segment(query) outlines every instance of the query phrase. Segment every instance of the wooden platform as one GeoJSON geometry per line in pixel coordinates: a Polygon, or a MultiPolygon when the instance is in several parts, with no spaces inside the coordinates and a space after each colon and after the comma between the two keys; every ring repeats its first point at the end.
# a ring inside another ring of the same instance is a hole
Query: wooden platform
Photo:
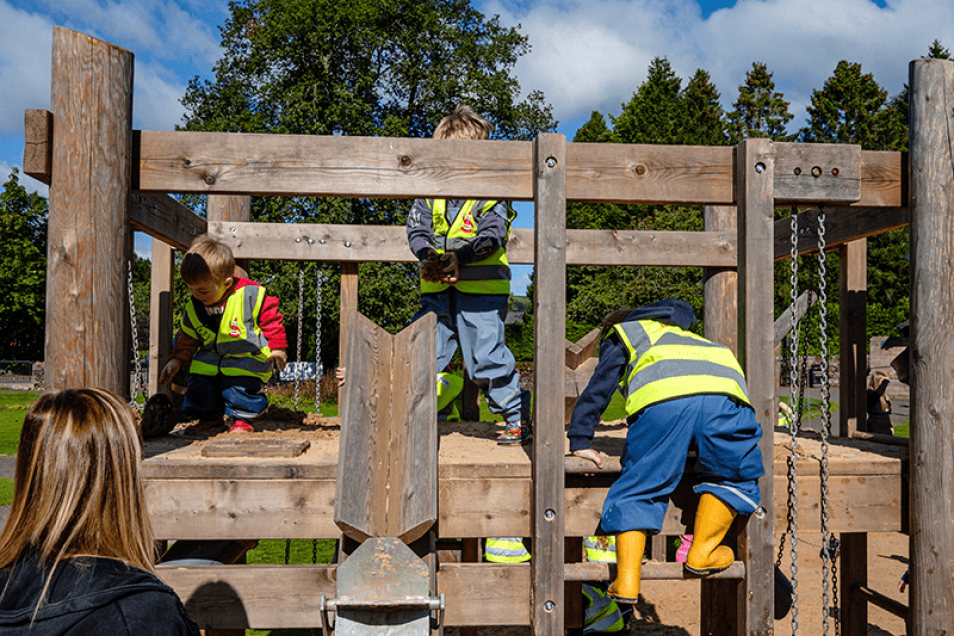
{"type": "MultiPolygon", "coordinates": [[[[337,420],[326,420],[317,426],[276,424],[257,434],[161,438],[147,442],[147,458],[144,467],[147,503],[156,536],[165,539],[233,539],[338,538],[341,532],[333,522],[338,435],[337,420]],[[308,442],[297,457],[217,456],[207,448],[227,440],[230,447],[242,446],[242,439],[263,448],[291,445],[260,442],[277,439],[299,439],[308,442]]],[[[470,538],[530,535],[531,447],[498,446],[493,439],[502,427],[493,423],[440,424],[438,533],[441,538],[470,538]]],[[[320,594],[335,596],[334,566],[218,566],[182,567],[160,566],[160,576],[176,589],[203,627],[303,628],[321,624],[316,602],[320,594]]],[[[878,532],[902,530],[904,448],[836,438],[829,451],[832,532],[878,532]]],[[[530,565],[442,563],[437,585],[447,598],[446,625],[529,625],[530,565]]],[[[602,470],[592,474],[593,465],[568,455],[566,459],[566,537],[580,537],[597,532],[603,498],[619,471],[619,460],[626,428],[623,421],[598,428],[594,446],[608,456],[602,470]]],[[[801,438],[798,463],[799,531],[812,532],[819,529],[820,442],[801,438]]],[[[786,522],[788,436],[777,432],[775,452],[775,528],[781,531],[786,522]]],[[[682,534],[690,523],[694,503],[685,480],[668,511],[663,534],[682,534]]],[[[646,563],[643,578],[678,578],[683,575],[678,564],[646,563]]],[[[567,580],[578,578],[573,564],[567,564],[567,580]]]]}

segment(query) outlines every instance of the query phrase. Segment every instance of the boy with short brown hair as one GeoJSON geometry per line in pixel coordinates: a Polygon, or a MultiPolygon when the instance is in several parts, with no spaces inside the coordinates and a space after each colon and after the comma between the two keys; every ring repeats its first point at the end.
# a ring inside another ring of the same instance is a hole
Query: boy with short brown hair
{"type": "Polygon", "coordinates": [[[231,431],[253,432],[252,422],[264,412],[268,405],[267,397],[261,393],[262,386],[270,379],[273,366],[280,371],[286,366],[287,341],[277,297],[267,295],[264,287],[253,281],[236,275],[234,258],[229,247],[206,234],[194,239],[180,266],[180,276],[193,294],[182,315],[182,324],[173,350],[160,376],[160,384],[168,383],[186,363],[190,363],[188,385],[182,412],[186,419],[211,419],[227,415],[231,431]]]}

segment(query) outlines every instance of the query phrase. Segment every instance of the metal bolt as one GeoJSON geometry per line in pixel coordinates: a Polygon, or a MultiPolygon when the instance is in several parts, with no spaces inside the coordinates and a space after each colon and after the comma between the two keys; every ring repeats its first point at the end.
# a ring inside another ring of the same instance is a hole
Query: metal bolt
{"type": "Polygon", "coordinates": [[[237,228],[233,227],[229,229],[230,230],[232,234],[237,234],[237,228]]]}
{"type": "Polygon", "coordinates": [[[817,178],[821,176],[822,172],[821,168],[817,166],[816,166],[811,169],[811,173],[813,177],[817,178]]]}
{"type": "Polygon", "coordinates": [[[555,608],[555,603],[552,601],[547,600],[544,605],[544,609],[548,612],[552,612],[555,608]]]}
{"type": "Polygon", "coordinates": [[[350,241],[346,241],[345,240],[344,245],[346,248],[350,248],[352,244],[351,243],[350,241]]]}
{"type": "Polygon", "coordinates": [[[551,156],[546,159],[546,166],[550,168],[554,168],[557,164],[557,160],[553,157],[551,156]]]}
{"type": "Polygon", "coordinates": [[[834,176],[838,176],[839,172],[839,170],[837,167],[833,167],[831,170],[831,174],[834,176]]]}
{"type": "Polygon", "coordinates": [[[309,238],[305,241],[310,245],[312,245],[314,242],[314,240],[310,238],[309,238]]]}
{"type": "Polygon", "coordinates": [[[319,243],[323,245],[326,244],[326,240],[325,239],[321,239],[320,238],[319,243]]]}
{"type": "Polygon", "coordinates": [[[544,514],[544,518],[548,521],[552,521],[555,517],[555,511],[551,509],[547,509],[544,514]]]}
{"type": "Polygon", "coordinates": [[[295,241],[296,243],[300,243],[301,242],[301,238],[300,237],[296,237],[295,241]]]}
{"type": "Polygon", "coordinates": [[[721,242],[725,242],[725,237],[723,236],[719,236],[720,243],[721,242]]]}
{"type": "Polygon", "coordinates": [[[765,517],[766,513],[765,509],[761,506],[759,506],[755,511],[755,515],[758,519],[762,519],[765,517]]]}
{"type": "Polygon", "coordinates": [[[796,175],[800,175],[801,171],[801,168],[799,167],[795,167],[794,170],[794,174],[796,175]]]}
{"type": "Polygon", "coordinates": [[[760,174],[764,172],[765,170],[765,164],[761,162],[757,162],[755,165],[755,171],[760,174]]]}

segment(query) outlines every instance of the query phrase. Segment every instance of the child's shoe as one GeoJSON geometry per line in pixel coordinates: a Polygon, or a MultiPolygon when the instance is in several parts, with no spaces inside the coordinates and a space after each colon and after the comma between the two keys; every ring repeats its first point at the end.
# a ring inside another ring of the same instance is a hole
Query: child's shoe
{"type": "Polygon", "coordinates": [[[229,432],[254,432],[253,426],[249,423],[243,420],[236,419],[234,420],[230,420],[229,432]]]}
{"type": "Polygon", "coordinates": [[[676,562],[684,563],[686,562],[688,553],[692,543],[693,535],[680,535],[681,545],[677,548],[675,556],[676,562]]]}
{"type": "Polygon", "coordinates": [[[529,422],[517,421],[519,422],[507,423],[505,429],[497,438],[497,444],[502,445],[521,445],[530,442],[531,430],[529,422]]]}

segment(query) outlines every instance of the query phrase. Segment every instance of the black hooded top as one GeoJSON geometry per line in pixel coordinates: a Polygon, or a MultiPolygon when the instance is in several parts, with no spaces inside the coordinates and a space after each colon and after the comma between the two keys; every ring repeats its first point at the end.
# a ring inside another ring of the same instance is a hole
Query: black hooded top
{"type": "Polygon", "coordinates": [[[50,570],[34,555],[24,555],[15,566],[0,570],[0,635],[50,636],[113,635],[126,636],[199,636],[200,632],[195,622],[189,617],[175,592],[150,573],[112,558],[78,557],[61,562],[57,567],[40,609],[34,614],[50,570]]]}

